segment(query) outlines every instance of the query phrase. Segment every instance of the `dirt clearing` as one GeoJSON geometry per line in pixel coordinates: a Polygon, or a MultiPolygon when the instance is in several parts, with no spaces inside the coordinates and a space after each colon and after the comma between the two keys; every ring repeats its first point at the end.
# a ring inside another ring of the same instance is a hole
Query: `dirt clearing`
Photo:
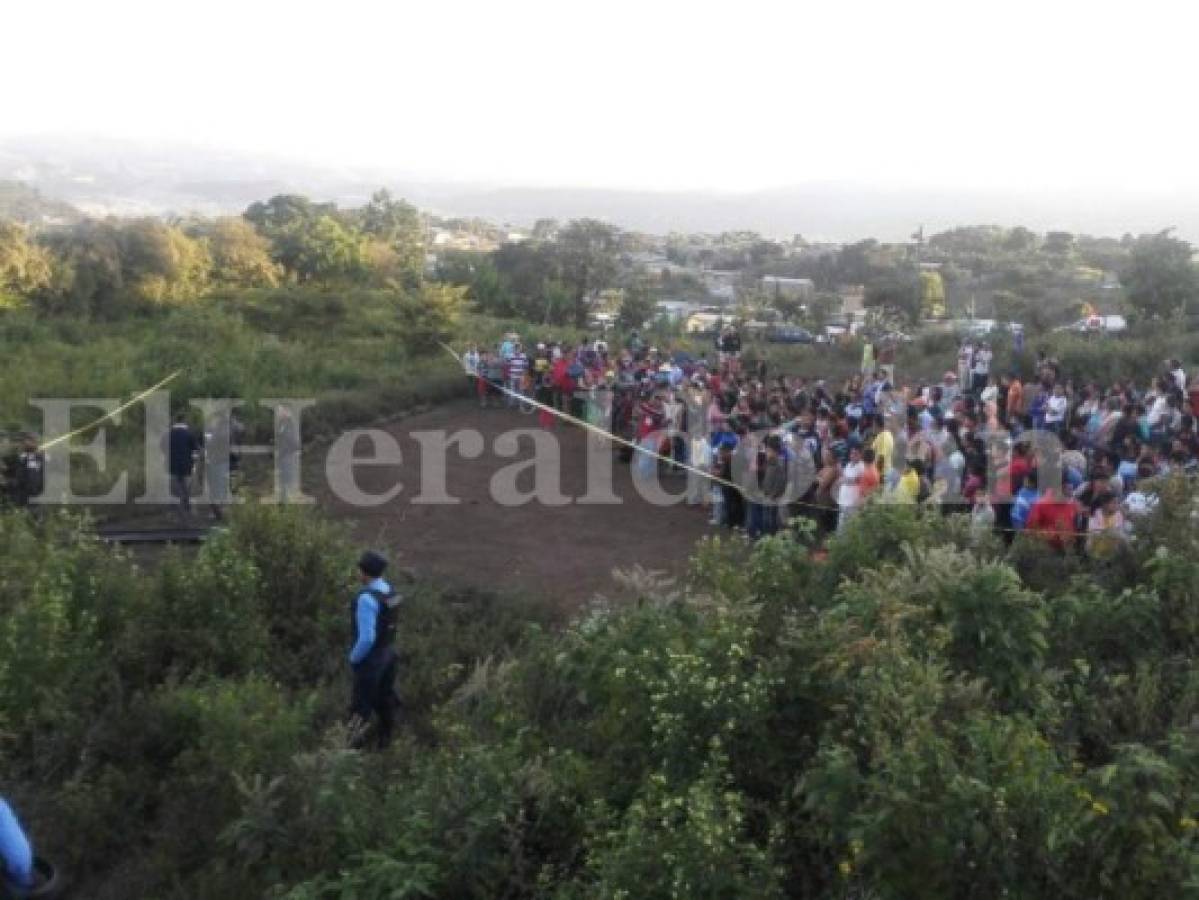
{"type": "MultiPolygon", "coordinates": [[[[561,444],[561,492],[573,502],[553,507],[532,501],[516,507],[501,505],[492,498],[491,481],[498,471],[532,458],[532,443],[524,439],[515,458],[494,453],[496,437],[512,429],[536,427],[536,417],[505,409],[482,409],[466,400],[406,418],[383,429],[396,438],[404,455],[402,465],[357,466],[354,480],[361,491],[380,495],[398,483],[402,492],[384,506],[361,508],[338,498],[326,484],[324,468],[328,450],[304,451],[305,489],[329,515],[348,522],[358,543],[393,550],[396,561],[442,583],[504,591],[534,591],[573,606],[613,586],[611,570],[637,565],[681,575],[698,537],[711,532],[706,511],[680,503],[665,508],[650,504],[634,489],[629,466],[612,455],[612,493],[621,500],[620,505],[581,505],[573,501],[586,494],[587,433],[567,426],[556,432],[561,444]],[[484,439],[483,455],[467,460],[453,447],[445,457],[447,493],[462,502],[452,505],[413,504],[421,489],[422,446],[411,436],[414,432],[453,431],[475,429],[484,439]]],[[[663,490],[680,495],[686,487],[683,475],[663,476],[663,490]]],[[[522,490],[532,490],[533,477],[528,472],[516,482],[522,490]]],[[[370,452],[366,440],[358,442],[358,454],[370,452]]]]}

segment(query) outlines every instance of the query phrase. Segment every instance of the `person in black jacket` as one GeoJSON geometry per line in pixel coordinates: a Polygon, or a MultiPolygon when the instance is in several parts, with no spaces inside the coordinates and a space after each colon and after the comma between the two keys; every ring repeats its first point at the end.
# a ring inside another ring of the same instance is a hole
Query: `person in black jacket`
{"type": "Polygon", "coordinates": [[[190,513],[190,502],[191,480],[194,468],[196,454],[200,444],[187,423],[184,415],[180,413],[176,417],[175,423],[167,434],[167,460],[172,492],[179,500],[181,516],[187,517],[190,513]]]}
{"type": "Polygon", "coordinates": [[[12,453],[5,459],[4,472],[5,485],[9,500],[18,507],[28,507],[30,503],[41,495],[44,487],[45,455],[39,448],[35,435],[28,434],[22,440],[21,449],[12,453]]]}

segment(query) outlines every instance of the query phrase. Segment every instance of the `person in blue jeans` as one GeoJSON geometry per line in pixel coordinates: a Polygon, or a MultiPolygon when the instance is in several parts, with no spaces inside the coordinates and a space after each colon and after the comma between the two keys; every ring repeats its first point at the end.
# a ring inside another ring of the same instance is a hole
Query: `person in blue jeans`
{"type": "Polygon", "coordinates": [[[31,846],[17,818],[5,800],[0,797],[0,872],[3,876],[0,887],[10,887],[20,891],[31,890],[34,886],[34,860],[31,846]]]}

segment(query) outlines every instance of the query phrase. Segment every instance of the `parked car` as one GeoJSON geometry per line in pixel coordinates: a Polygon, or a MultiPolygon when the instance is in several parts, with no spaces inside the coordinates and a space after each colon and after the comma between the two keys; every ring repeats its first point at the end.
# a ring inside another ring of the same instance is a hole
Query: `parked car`
{"type": "Polygon", "coordinates": [[[776,326],[766,330],[766,341],[774,343],[809,344],[814,342],[813,335],[806,329],[796,326],[776,326]]]}

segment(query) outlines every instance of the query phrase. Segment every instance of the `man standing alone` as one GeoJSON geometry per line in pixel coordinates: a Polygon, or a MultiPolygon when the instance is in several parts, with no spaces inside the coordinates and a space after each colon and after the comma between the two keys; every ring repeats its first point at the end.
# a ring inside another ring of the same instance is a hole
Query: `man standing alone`
{"type": "Polygon", "coordinates": [[[195,455],[200,444],[189,427],[184,416],[181,412],[176,417],[175,423],[168,433],[167,449],[168,453],[168,469],[171,480],[171,492],[178,498],[180,514],[186,518],[190,513],[190,502],[191,480],[195,462],[195,455]]]}
{"type": "Polygon", "coordinates": [[[351,723],[356,743],[361,741],[363,731],[374,713],[378,714],[377,742],[380,750],[389,743],[394,726],[395,704],[394,686],[397,660],[394,645],[396,629],[395,618],[400,599],[389,583],[382,578],[388,562],[375,551],[365,551],[358,563],[359,587],[350,605],[353,642],[349,655],[353,679],[351,702],[351,723]]]}

